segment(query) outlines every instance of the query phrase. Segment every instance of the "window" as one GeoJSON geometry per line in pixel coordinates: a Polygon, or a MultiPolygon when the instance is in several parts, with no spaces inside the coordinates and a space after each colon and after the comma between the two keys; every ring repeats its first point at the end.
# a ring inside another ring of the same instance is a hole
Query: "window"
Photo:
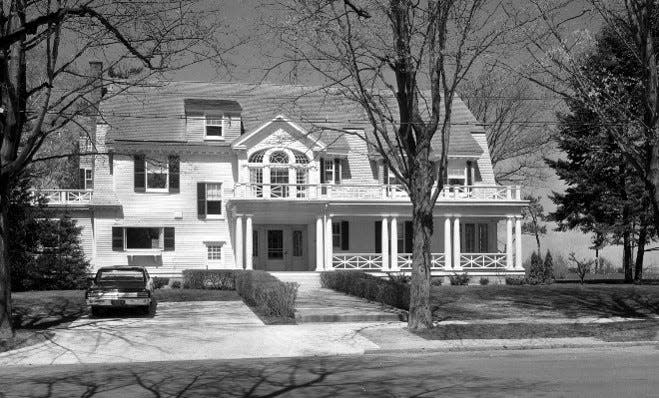
{"type": "Polygon", "coordinates": [[[283,198],[288,197],[289,170],[288,168],[272,168],[270,172],[271,190],[271,197],[276,198],[283,198]]]}
{"type": "Polygon", "coordinates": [[[268,245],[267,247],[268,255],[268,259],[283,259],[283,230],[268,230],[267,237],[267,241],[268,245]]]}
{"type": "Polygon", "coordinates": [[[205,126],[206,139],[223,139],[223,123],[224,119],[222,115],[214,115],[216,116],[206,115],[205,126]]]}
{"type": "Polygon", "coordinates": [[[146,159],[144,155],[134,155],[134,186],[135,192],[144,192],[148,191],[157,192],[169,191],[170,193],[179,192],[179,182],[180,164],[179,157],[174,155],[168,157],[167,162],[154,159],[146,159]]]}
{"type": "Polygon", "coordinates": [[[384,177],[384,183],[388,185],[400,185],[400,181],[396,175],[386,166],[383,166],[384,174],[383,179],[384,177]]]}
{"type": "Polygon", "coordinates": [[[299,257],[303,256],[303,236],[302,231],[298,230],[294,230],[292,238],[293,238],[293,256],[295,257],[299,257]]]}
{"type": "Polygon", "coordinates": [[[307,170],[299,169],[297,170],[296,171],[296,184],[298,184],[296,188],[297,190],[297,196],[298,198],[302,198],[306,197],[307,183],[307,170]]]}
{"type": "Polygon", "coordinates": [[[333,247],[338,249],[345,250],[349,250],[349,225],[348,221],[343,221],[339,222],[332,222],[332,241],[333,247]]]}
{"type": "Polygon", "coordinates": [[[222,259],[221,252],[221,250],[222,246],[218,244],[209,244],[207,247],[207,259],[213,261],[218,261],[222,259]]]}
{"type": "Polygon", "coordinates": [[[90,168],[80,168],[79,171],[79,186],[83,189],[87,190],[89,189],[93,189],[93,178],[92,169],[90,168]]]}
{"type": "Polygon", "coordinates": [[[198,216],[204,218],[209,216],[214,217],[222,216],[222,183],[198,183],[197,186],[198,210],[198,216]]]}
{"type": "Polygon", "coordinates": [[[273,152],[270,156],[270,163],[275,164],[288,164],[289,160],[288,156],[285,152],[281,151],[275,151],[277,152],[273,152]]]}
{"type": "Polygon", "coordinates": [[[466,171],[465,164],[453,164],[448,166],[447,175],[447,181],[448,185],[465,185],[467,181],[465,177],[466,175],[466,171]]]}
{"type": "Polygon", "coordinates": [[[159,249],[166,251],[175,251],[175,229],[171,227],[112,227],[112,247],[113,251],[132,250],[159,249]]]}
{"type": "Polygon", "coordinates": [[[259,168],[254,170],[254,168],[250,170],[250,185],[252,188],[252,193],[255,197],[259,198],[263,197],[263,170],[259,168]]]}
{"type": "Polygon", "coordinates": [[[489,227],[488,224],[480,224],[468,223],[464,225],[464,237],[462,247],[461,249],[466,253],[487,253],[489,245],[488,240],[489,227]]]}
{"type": "Polygon", "coordinates": [[[253,230],[253,237],[252,252],[252,256],[254,257],[258,257],[259,247],[259,239],[258,241],[259,235],[257,230],[253,230]]]}

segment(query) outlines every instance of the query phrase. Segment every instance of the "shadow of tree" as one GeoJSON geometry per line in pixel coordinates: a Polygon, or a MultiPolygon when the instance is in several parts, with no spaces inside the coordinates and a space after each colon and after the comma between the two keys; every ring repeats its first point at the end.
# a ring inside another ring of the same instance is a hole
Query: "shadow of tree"
{"type": "Polygon", "coordinates": [[[90,367],[70,366],[65,369],[50,367],[47,372],[16,371],[12,381],[0,375],[0,383],[4,396],[39,397],[85,397],[108,396],[143,397],[316,397],[320,398],[342,396],[413,397],[457,396],[508,396],[530,391],[550,391],[550,383],[524,382],[513,377],[507,379],[488,377],[458,370],[447,372],[432,366],[427,359],[405,360],[412,365],[408,368],[397,360],[372,360],[368,357],[326,357],[312,358],[223,361],[148,363],[90,367]]]}

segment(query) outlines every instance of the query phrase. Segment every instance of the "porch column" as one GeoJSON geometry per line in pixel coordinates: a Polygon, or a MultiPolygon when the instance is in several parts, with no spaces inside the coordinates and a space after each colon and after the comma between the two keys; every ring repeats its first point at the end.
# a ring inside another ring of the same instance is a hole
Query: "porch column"
{"type": "Polygon", "coordinates": [[[325,234],[324,238],[325,248],[325,257],[324,268],[327,270],[333,270],[332,258],[333,260],[333,250],[332,227],[332,218],[328,216],[325,220],[325,234]]]}
{"type": "Polygon", "coordinates": [[[461,245],[460,238],[461,240],[460,233],[460,218],[456,217],[454,220],[453,235],[453,270],[462,270],[461,263],[461,245]]]}
{"type": "Polygon", "coordinates": [[[512,217],[508,217],[506,221],[506,268],[511,269],[514,267],[513,260],[513,224],[512,217]]]}
{"type": "Polygon", "coordinates": [[[521,271],[522,267],[522,239],[521,234],[522,236],[521,225],[521,217],[516,217],[515,222],[515,242],[516,246],[515,253],[515,268],[521,271]]]}
{"type": "Polygon", "coordinates": [[[398,244],[397,237],[398,233],[397,232],[397,220],[395,216],[391,220],[391,271],[399,271],[398,260],[398,249],[397,242],[398,244]]]}
{"type": "Polygon", "coordinates": [[[234,247],[235,254],[235,258],[236,268],[243,269],[243,221],[242,216],[238,215],[235,220],[236,225],[235,228],[235,249],[234,247]]]}
{"type": "Polygon", "coordinates": [[[245,270],[253,270],[253,229],[252,216],[246,216],[245,225],[245,270]]]}
{"type": "Polygon", "coordinates": [[[452,267],[451,233],[451,219],[446,216],[444,224],[444,245],[445,269],[450,270],[452,267]]]}
{"type": "Polygon", "coordinates": [[[323,243],[324,239],[323,238],[323,221],[322,217],[317,217],[316,220],[316,271],[322,271],[324,268],[324,263],[323,258],[324,254],[323,243]]]}
{"type": "Polygon", "coordinates": [[[270,174],[270,167],[268,166],[264,166],[262,172],[263,186],[262,191],[263,189],[263,198],[270,198],[271,194],[271,188],[270,181],[271,183],[270,174]]]}
{"type": "Polygon", "coordinates": [[[387,217],[383,217],[382,222],[381,240],[382,258],[382,270],[385,271],[389,269],[389,242],[388,221],[387,217]]]}

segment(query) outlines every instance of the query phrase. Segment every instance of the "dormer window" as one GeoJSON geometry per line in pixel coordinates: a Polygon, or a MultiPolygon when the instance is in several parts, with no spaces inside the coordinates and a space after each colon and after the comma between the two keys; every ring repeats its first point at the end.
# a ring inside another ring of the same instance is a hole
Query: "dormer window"
{"type": "Polygon", "coordinates": [[[224,131],[224,119],[223,115],[206,115],[205,122],[205,138],[210,140],[217,139],[223,139],[224,131]]]}

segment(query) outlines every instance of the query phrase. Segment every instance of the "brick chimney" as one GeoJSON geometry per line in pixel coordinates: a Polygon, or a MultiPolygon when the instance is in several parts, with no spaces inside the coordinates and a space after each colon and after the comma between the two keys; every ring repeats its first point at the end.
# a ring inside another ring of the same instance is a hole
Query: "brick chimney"
{"type": "Polygon", "coordinates": [[[90,109],[90,116],[97,116],[99,107],[104,94],[103,73],[103,63],[99,61],[89,61],[89,75],[90,83],[93,88],[89,100],[92,105],[92,109],[90,109]]]}

